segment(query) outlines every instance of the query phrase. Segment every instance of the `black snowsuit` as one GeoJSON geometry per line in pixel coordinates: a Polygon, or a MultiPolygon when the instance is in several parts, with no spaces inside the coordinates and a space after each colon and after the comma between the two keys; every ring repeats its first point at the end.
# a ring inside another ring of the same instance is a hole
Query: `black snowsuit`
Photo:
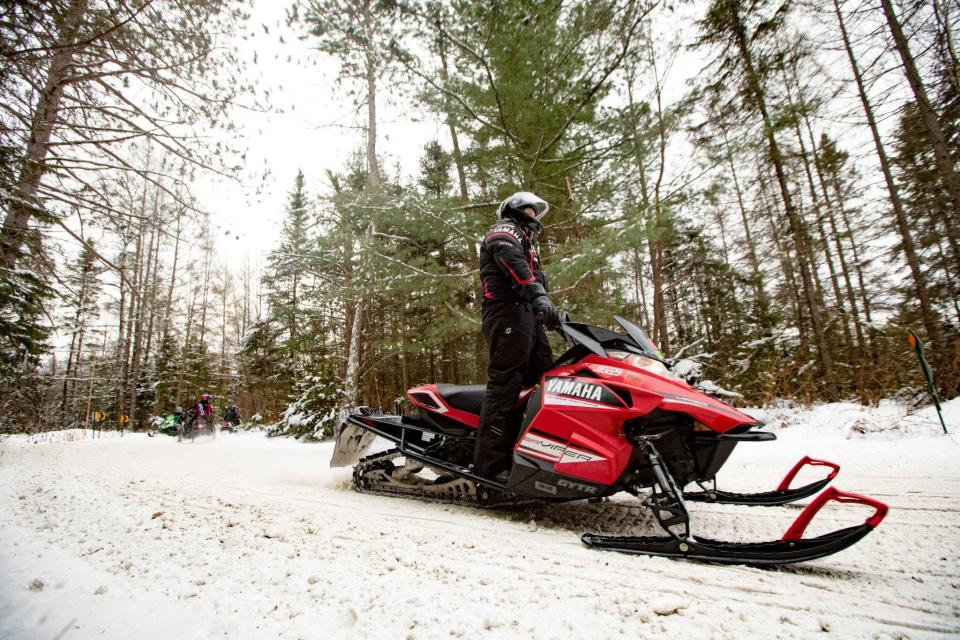
{"type": "Polygon", "coordinates": [[[234,406],[230,406],[227,410],[224,416],[224,420],[234,426],[238,426],[241,422],[241,420],[237,408],[234,406]]]}
{"type": "Polygon", "coordinates": [[[492,476],[511,466],[511,452],[518,434],[520,415],[514,411],[520,391],[537,383],[553,362],[553,355],[543,327],[537,321],[530,304],[535,297],[546,293],[547,283],[533,240],[521,224],[505,217],[492,227],[481,244],[479,264],[484,298],[482,308],[482,333],[489,346],[489,362],[486,393],[481,412],[474,456],[474,471],[481,475],[492,476]]]}

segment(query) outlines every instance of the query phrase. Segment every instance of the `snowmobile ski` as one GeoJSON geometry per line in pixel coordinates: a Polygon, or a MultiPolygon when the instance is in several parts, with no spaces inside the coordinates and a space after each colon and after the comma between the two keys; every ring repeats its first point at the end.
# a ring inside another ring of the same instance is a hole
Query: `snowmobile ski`
{"type": "Polygon", "coordinates": [[[586,533],[581,538],[586,545],[595,548],[637,554],[691,559],[728,564],[763,565],[778,565],[818,559],[845,549],[857,542],[873,530],[883,519],[888,511],[886,505],[867,497],[840,491],[831,487],[809,504],[780,540],[756,543],[740,543],[717,541],[692,536],[650,537],[611,536],[586,533]],[[830,500],[867,505],[875,508],[875,513],[862,524],[838,530],[813,538],[802,538],[806,527],[818,511],[830,500]]]}
{"type": "Polygon", "coordinates": [[[840,470],[839,465],[828,461],[815,459],[805,456],[787,474],[776,490],[767,492],[749,493],[737,493],[717,490],[714,478],[712,488],[708,488],[702,483],[697,483],[703,491],[689,492],[683,492],[684,499],[689,501],[756,506],[777,506],[797,501],[816,494],[834,479],[840,470]],[[830,467],[831,471],[827,477],[800,487],[790,489],[790,485],[798,473],[803,467],[808,466],[825,466],[830,467]]]}

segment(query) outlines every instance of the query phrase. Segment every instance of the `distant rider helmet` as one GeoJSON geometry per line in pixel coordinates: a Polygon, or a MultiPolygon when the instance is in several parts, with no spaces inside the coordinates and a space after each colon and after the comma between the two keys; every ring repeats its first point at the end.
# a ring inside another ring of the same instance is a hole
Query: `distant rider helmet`
{"type": "Polygon", "coordinates": [[[530,227],[534,234],[539,234],[543,227],[541,220],[549,210],[549,204],[544,200],[531,192],[522,191],[515,193],[504,200],[500,205],[497,213],[500,218],[506,217],[511,218],[524,225],[530,227]],[[528,208],[533,210],[533,214],[527,211],[528,208]]]}
{"type": "Polygon", "coordinates": [[[205,401],[209,402],[211,397],[210,394],[206,394],[206,393],[201,396],[201,401],[205,401]]]}

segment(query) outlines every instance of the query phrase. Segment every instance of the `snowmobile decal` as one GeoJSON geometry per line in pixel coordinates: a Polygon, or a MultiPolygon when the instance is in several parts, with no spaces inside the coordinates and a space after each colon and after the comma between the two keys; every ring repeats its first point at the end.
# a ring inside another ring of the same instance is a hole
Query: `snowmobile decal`
{"type": "Polygon", "coordinates": [[[534,486],[537,490],[554,495],[557,493],[557,489],[555,486],[539,481],[534,481],[534,486]]]}
{"type": "Polygon", "coordinates": [[[613,409],[610,406],[587,401],[583,401],[557,395],[547,394],[545,401],[545,405],[562,406],[575,406],[602,409],[613,409]]]}
{"type": "Polygon", "coordinates": [[[598,373],[606,375],[617,376],[623,376],[624,370],[620,368],[604,365],[593,365],[591,368],[598,373]]]}
{"type": "Polygon", "coordinates": [[[573,380],[558,378],[549,378],[547,381],[547,392],[569,395],[578,396],[582,398],[599,402],[602,395],[602,386],[593,384],[587,384],[573,380]]]}
{"type": "Polygon", "coordinates": [[[427,406],[417,402],[416,394],[422,394],[428,397],[432,401],[435,406],[429,407],[430,409],[439,413],[447,413],[448,409],[443,401],[432,391],[424,389],[420,389],[411,394],[411,400],[422,406],[427,406]]]}
{"type": "Polygon", "coordinates": [[[573,448],[562,442],[545,437],[535,433],[528,432],[519,443],[518,448],[523,453],[558,464],[576,462],[595,462],[607,460],[606,458],[581,449],[573,448]]]}
{"type": "Polygon", "coordinates": [[[556,482],[556,486],[540,481],[534,481],[534,488],[539,491],[553,495],[557,495],[558,487],[571,491],[589,494],[595,494],[599,491],[597,487],[591,485],[559,478],[556,482]]]}
{"type": "Polygon", "coordinates": [[[705,407],[712,407],[709,403],[697,400],[683,396],[673,394],[661,393],[664,397],[668,398],[674,402],[689,404],[705,407]]]}
{"type": "Polygon", "coordinates": [[[603,385],[568,377],[547,377],[545,385],[546,392],[544,405],[576,406],[611,409],[623,407],[623,403],[619,398],[603,385]]]}

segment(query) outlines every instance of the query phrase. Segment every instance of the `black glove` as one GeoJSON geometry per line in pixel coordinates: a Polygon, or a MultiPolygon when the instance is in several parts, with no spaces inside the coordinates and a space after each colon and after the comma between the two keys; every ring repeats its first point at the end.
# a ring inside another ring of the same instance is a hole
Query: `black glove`
{"type": "Polygon", "coordinates": [[[554,304],[547,295],[542,295],[532,300],[531,305],[532,309],[536,315],[538,320],[548,327],[554,327],[558,325],[558,313],[554,304]]]}

